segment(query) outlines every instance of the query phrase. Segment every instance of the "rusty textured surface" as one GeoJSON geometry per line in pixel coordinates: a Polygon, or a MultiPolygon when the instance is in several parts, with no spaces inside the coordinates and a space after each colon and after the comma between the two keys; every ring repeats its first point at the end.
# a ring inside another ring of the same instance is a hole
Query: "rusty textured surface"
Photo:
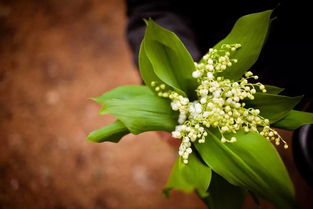
{"type": "MultiPolygon", "coordinates": [[[[174,192],[170,199],[166,199],[160,194],[175,156],[175,151],[155,133],[147,133],[137,136],[129,135],[119,144],[95,144],[84,141],[88,132],[114,121],[111,116],[97,116],[98,106],[86,98],[99,95],[105,91],[120,85],[141,83],[138,74],[131,61],[131,56],[124,36],[125,20],[123,1],[119,0],[68,0],[24,1],[0,1],[0,125],[1,129],[0,162],[0,208],[22,209],[35,208],[52,209],[119,208],[132,209],[149,208],[153,209],[166,208],[205,208],[195,195],[190,195],[174,192]]],[[[291,150],[287,150],[283,156],[297,188],[299,200],[305,208],[310,209],[312,192],[299,177],[291,158],[291,150]]],[[[249,198],[245,208],[253,208],[249,198]]],[[[290,137],[290,132],[283,132],[286,137],[290,137]]]]}

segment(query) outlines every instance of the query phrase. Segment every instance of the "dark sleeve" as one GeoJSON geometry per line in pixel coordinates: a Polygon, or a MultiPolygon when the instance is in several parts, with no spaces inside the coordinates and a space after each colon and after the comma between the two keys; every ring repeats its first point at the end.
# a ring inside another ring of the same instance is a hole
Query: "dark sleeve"
{"type": "Polygon", "coordinates": [[[128,18],[126,34],[133,55],[134,61],[138,67],[138,55],[140,44],[142,40],[144,35],[145,25],[143,18],[152,18],[156,22],[162,26],[172,31],[177,34],[193,57],[196,61],[200,58],[200,54],[198,48],[196,44],[195,35],[193,31],[190,26],[190,20],[182,14],[180,14],[179,10],[174,6],[177,5],[176,0],[127,0],[127,14],[128,18]]]}

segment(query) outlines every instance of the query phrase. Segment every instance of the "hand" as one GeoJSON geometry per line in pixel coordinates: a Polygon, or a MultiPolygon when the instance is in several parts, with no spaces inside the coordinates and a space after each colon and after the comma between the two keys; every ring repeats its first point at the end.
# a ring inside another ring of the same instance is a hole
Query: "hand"
{"type": "Polygon", "coordinates": [[[157,131],[157,134],[171,146],[174,147],[179,147],[179,146],[181,142],[182,141],[176,138],[173,138],[170,133],[163,131],[157,131]]]}

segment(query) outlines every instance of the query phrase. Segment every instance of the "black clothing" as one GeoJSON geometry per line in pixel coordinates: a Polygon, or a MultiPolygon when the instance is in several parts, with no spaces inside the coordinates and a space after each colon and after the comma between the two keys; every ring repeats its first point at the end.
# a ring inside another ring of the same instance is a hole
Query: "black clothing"
{"type": "Polygon", "coordinates": [[[127,35],[134,57],[135,64],[137,63],[139,47],[145,30],[145,25],[142,19],[150,17],[159,24],[176,33],[184,43],[195,60],[198,61],[208,50],[211,47],[226,36],[230,31],[233,25],[238,18],[244,15],[269,9],[274,9],[273,17],[276,17],[272,24],[270,34],[258,61],[251,69],[260,77],[260,81],[266,83],[286,88],[285,94],[292,95],[299,95],[303,94],[312,97],[313,93],[313,88],[311,84],[311,73],[313,66],[311,63],[311,57],[313,48],[312,33],[310,29],[313,20],[312,9],[307,3],[299,1],[295,3],[274,1],[267,0],[263,1],[233,1],[228,2],[222,1],[217,1],[195,0],[191,1],[183,0],[127,0],[127,12],[128,18],[127,35]]]}

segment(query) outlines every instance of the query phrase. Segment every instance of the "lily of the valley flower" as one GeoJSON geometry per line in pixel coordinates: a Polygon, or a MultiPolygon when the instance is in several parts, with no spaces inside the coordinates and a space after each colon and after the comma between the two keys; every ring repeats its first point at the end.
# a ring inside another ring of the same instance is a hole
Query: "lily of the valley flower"
{"type": "Polygon", "coordinates": [[[193,78],[197,79],[199,85],[196,90],[198,99],[192,102],[188,98],[183,96],[172,90],[168,90],[167,85],[153,82],[151,84],[160,97],[169,98],[171,101],[171,108],[175,111],[179,111],[178,124],[172,134],[173,138],[178,138],[182,140],[179,150],[179,155],[182,156],[184,163],[188,163],[188,157],[192,150],[191,145],[193,142],[204,143],[208,134],[206,129],[211,127],[218,128],[221,134],[221,143],[229,142],[230,143],[236,142],[236,137],[226,138],[223,134],[230,133],[236,133],[240,130],[247,132],[253,131],[259,133],[269,140],[275,141],[275,145],[279,145],[282,141],[286,149],[288,146],[275,130],[271,129],[269,125],[269,120],[260,116],[260,109],[246,108],[243,100],[254,100],[254,95],[257,91],[255,87],[256,85],[261,92],[266,92],[265,86],[260,83],[250,83],[249,80],[257,80],[258,76],[249,71],[238,81],[233,81],[218,75],[238,61],[235,59],[231,59],[231,54],[240,48],[241,44],[224,44],[219,50],[215,49],[210,49],[208,53],[204,56],[201,62],[195,64],[195,70],[192,74],[193,78]]]}

